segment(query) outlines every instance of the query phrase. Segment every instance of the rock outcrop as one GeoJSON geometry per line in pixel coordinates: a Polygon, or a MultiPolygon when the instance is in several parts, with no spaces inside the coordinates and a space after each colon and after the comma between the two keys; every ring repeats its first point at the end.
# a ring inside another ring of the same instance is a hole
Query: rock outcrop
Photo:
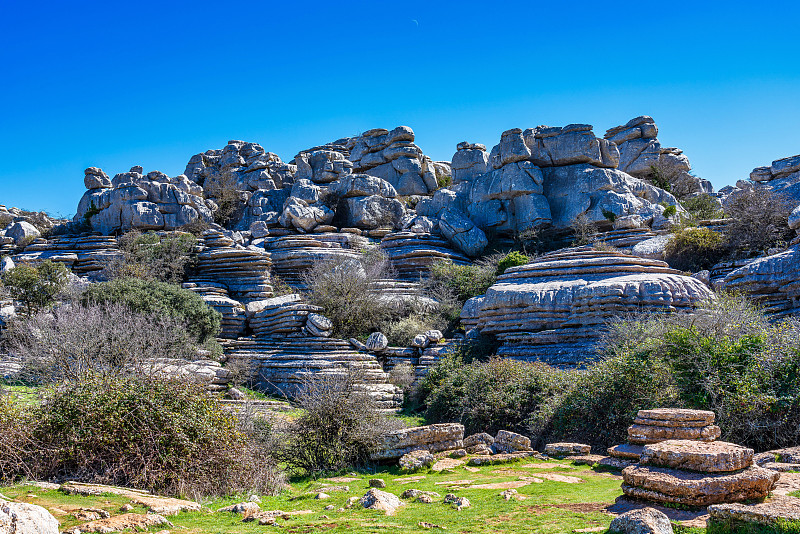
{"type": "Polygon", "coordinates": [[[546,361],[556,365],[578,365],[592,357],[604,323],[617,314],[639,312],[644,310],[669,312],[690,310],[702,301],[715,298],[705,284],[668,267],[664,262],[636,257],[621,253],[600,251],[588,248],[559,251],[542,256],[525,265],[508,269],[487,292],[480,302],[477,325],[481,333],[495,335],[503,344],[497,353],[508,357],[546,361]]]}
{"type": "Polygon", "coordinates": [[[463,425],[456,423],[443,423],[425,426],[406,428],[385,435],[371,455],[372,460],[378,461],[399,459],[403,455],[415,450],[424,450],[434,453],[447,450],[463,448],[464,430],[463,425]]]}
{"type": "Polygon", "coordinates": [[[146,230],[173,230],[198,220],[211,222],[217,205],[204,199],[202,187],[182,174],[173,178],[157,170],[144,175],[141,167],[134,167],[129,172],[117,174],[111,181],[99,168],[91,167],[86,170],[85,184],[88,189],[79,202],[74,222],[88,222],[94,230],[107,235],[115,232],[133,229],[146,230]]]}

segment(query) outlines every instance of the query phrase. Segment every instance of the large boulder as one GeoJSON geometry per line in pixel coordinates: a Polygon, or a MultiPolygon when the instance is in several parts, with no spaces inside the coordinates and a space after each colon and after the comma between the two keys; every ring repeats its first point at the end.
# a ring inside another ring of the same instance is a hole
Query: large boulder
{"type": "Polygon", "coordinates": [[[373,229],[383,227],[397,228],[406,212],[402,203],[396,199],[373,194],[375,195],[346,198],[343,206],[343,220],[345,226],[366,229],[373,229]]]}
{"type": "Polygon", "coordinates": [[[5,236],[14,239],[15,244],[19,246],[24,243],[40,236],[41,232],[33,225],[26,221],[18,221],[10,226],[5,232],[5,236]]]}
{"type": "Polygon", "coordinates": [[[59,522],[43,507],[27,503],[7,502],[0,500],[0,534],[59,534],[59,522]]]}
{"type": "Polygon", "coordinates": [[[672,525],[669,518],[662,512],[653,508],[646,507],[629,511],[622,514],[613,519],[609,527],[609,531],[624,534],[673,534],[672,525]]]}
{"type": "Polygon", "coordinates": [[[454,210],[447,209],[442,212],[439,224],[440,231],[457,249],[472,257],[479,255],[488,244],[488,240],[484,232],[473,223],[469,218],[454,210]]]}

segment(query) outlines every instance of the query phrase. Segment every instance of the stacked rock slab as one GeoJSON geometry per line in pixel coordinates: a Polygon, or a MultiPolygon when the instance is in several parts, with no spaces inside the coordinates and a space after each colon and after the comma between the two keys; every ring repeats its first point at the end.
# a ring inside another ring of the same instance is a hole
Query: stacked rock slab
{"type": "Polygon", "coordinates": [[[655,502],[697,506],[745,501],[764,498],[774,487],[780,477],[779,473],[753,465],[753,450],[735,444],[723,442],[706,442],[687,440],[668,440],[643,446],[640,465],[626,467],[622,472],[623,478],[622,490],[626,496],[655,502]]]}
{"type": "Polygon", "coordinates": [[[304,330],[309,314],[320,313],[323,309],[303,301],[302,297],[295,293],[249,303],[248,308],[250,315],[249,325],[255,336],[260,338],[267,337],[298,337],[307,335],[304,330]]]}
{"type": "Polygon", "coordinates": [[[432,264],[441,261],[449,261],[457,265],[471,265],[469,258],[451,248],[447,241],[430,233],[417,233],[404,231],[389,234],[381,240],[381,248],[386,255],[392,267],[401,279],[416,280],[430,275],[430,268],[432,264]]]}
{"type": "Polygon", "coordinates": [[[765,312],[775,317],[779,317],[800,314],[800,243],[780,253],[756,259],[741,267],[730,272],[719,284],[720,288],[733,291],[741,291],[751,296],[763,307],[765,312]]]}
{"type": "Polygon", "coordinates": [[[68,236],[45,239],[37,239],[32,243],[25,247],[21,253],[13,256],[14,262],[35,264],[47,260],[63,263],[67,267],[77,276],[97,275],[112,263],[122,258],[122,253],[119,249],[116,238],[112,236],[84,235],[86,236],[68,236]]]}
{"type": "Polygon", "coordinates": [[[227,288],[224,284],[206,281],[204,282],[191,282],[183,283],[182,287],[199,294],[204,302],[222,315],[220,338],[234,339],[244,334],[247,324],[247,319],[245,307],[242,303],[229,297],[227,288]]]}
{"type": "Polygon", "coordinates": [[[639,462],[644,445],[656,443],[667,440],[688,440],[713,441],[719,437],[721,433],[720,428],[714,424],[716,415],[712,411],[668,408],[658,408],[647,410],[639,410],[633,424],[627,429],[628,437],[628,443],[610,447],[607,451],[609,456],[623,460],[639,462]]]}
{"type": "Polygon", "coordinates": [[[444,423],[425,426],[406,428],[384,435],[370,458],[375,461],[395,460],[410,452],[417,450],[425,450],[432,453],[463,448],[464,430],[463,425],[456,423],[444,423]]]}
{"type": "Polygon", "coordinates": [[[296,287],[303,287],[303,274],[316,263],[341,258],[359,259],[360,255],[356,250],[349,248],[351,244],[355,247],[369,241],[359,236],[347,233],[334,234],[291,235],[267,238],[264,242],[265,249],[269,251],[273,265],[272,272],[283,281],[296,287]]]}
{"type": "Polygon", "coordinates": [[[271,297],[273,293],[270,283],[269,271],[272,264],[270,255],[261,249],[252,246],[247,248],[236,246],[234,240],[218,230],[207,230],[201,236],[198,249],[196,272],[191,281],[200,285],[204,283],[216,283],[224,285],[230,298],[243,302],[247,302],[271,297]]]}
{"type": "Polygon", "coordinates": [[[705,284],[669,267],[665,262],[635,257],[624,253],[601,251],[590,248],[580,248],[560,251],[544,255],[523,266],[509,268],[480,300],[479,311],[471,300],[466,305],[478,318],[477,324],[481,333],[495,335],[503,343],[498,352],[502,356],[528,360],[540,360],[556,365],[569,366],[580,365],[593,357],[603,325],[611,318],[621,314],[646,311],[687,311],[701,302],[715,297],[705,284]]]}
{"type": "Polygon", "coordinates": [[[750,179],[752,183],[752,187],[757,187],[766,188],[796,203],[800,203],[800,155],[795,155],[773,161],[770,166],[760,167],[755,168],[750,174],[750,179]]]}
{"type": "Polygon", "coordinates": [[[353,351],[348,341],[323,337],[281,337],[277,338],[242,338],[224,343],[228,365],[238,365],[248,369],[253,383],[261,390],[292,399],[310,375],[322,373],[341,373],[348,369],[358,373],[362,381],[360,387],[373,398],[382,410],[398,410],[403,400],[402,390],[389,383],[389,375],[383,370],[375,355],[353,351]]]}

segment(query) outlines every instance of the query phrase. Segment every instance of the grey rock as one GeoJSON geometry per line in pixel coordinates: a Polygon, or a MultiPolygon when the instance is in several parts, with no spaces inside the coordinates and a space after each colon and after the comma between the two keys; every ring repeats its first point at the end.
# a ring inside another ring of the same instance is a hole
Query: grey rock
{"type": "Polygon", "coordinates": [[[36,238],[40,236],[41,232],[29,222],[23,220],[12,224],[5,232],[5,236],[13,239],[17,246],[21,245],[24,241],[36,238]]]}
{"type": "Polygon", "coordinates": [[[377,195],[363,197],[347,198],[344,204],[344,218],[346,226],[364,229],[373,229],[381,227],[398,227],[405,213],[405,209],[400,201],[392,198],[387,198],[377,195]]]}
{"type": "Polygon", "coordinates": [[[467,217],[451,209],[447,209],[442,212],[439,226],[442,233],[455,247],[469,256],[477,256],[488,244],[488,240],[484,232],[479,228],[467,217]]]}
{"type": "Polygon", "coordinates": [[[664,513],[652,508],[647,507],[626,512],[616,517],[611,523],[609,529],[612,532],[616,532],[624,534],[672,534],[673,530],[670,520],[664,513]]]}
{"type": "Polygon", "coordinates": [[[382,351],[386,349],[388,345],[388,339],[383,333],[379,332],[375,332],[370,335],[366,341],[365,345],[367,350],[371,351],[378,352],[382,351]]]}
{"type": "Polygon", "coordinates": [[[27,503],[7,502],[0,502],[0,534],[59,534],[59,522],[43,507],[27,503]]]}
{"type": "Polygon", "coordinates": [[[788,224],[791,229],[800,230],[800,206],[797,206],[792,212],[788,220],[788,224]]]}
{"type": "Polygon", "coordinates": [[[111,181],[107,175],[100,169],[96,167],[90,167],[85,170],[84,184],[87,190],[92,190],[108,188],[112,187],[111,181]]]}

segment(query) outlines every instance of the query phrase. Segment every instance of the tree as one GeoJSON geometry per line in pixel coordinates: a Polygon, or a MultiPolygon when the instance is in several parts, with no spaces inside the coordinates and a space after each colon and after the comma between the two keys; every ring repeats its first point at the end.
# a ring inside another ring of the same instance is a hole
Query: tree
{"type": "Polygon", "coordinates": [[[32,315],[36,312],[52,304],[56,296],[66,285],[68,281],[68,269],[62,264],[47,260],[34,267],[28,264],[21,264],[2,274],[2,282],[12,297],[24,303],[26,314],[32,315]]]}

